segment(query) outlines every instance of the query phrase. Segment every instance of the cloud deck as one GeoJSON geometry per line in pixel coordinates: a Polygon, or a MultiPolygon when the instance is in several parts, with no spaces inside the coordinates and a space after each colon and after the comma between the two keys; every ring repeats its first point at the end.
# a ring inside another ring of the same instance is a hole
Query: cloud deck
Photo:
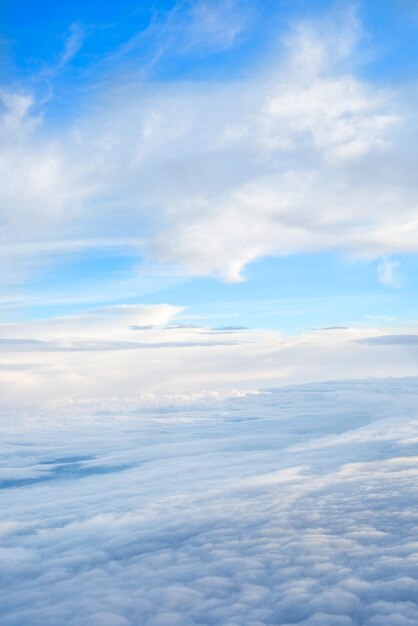
{"type": "Polygon", "coordinates": [[[245,625],[301,624],[305,626],[407,626],[418,623],[417,553],[416,532],[418,422],[416,418],[417,378],[330,383],[289,387],[219,403],[205,401],[172,411],[166,406],[123,416],[8,418],[2,425],[7,470],[1,474],[2,547],[1,622],[3,626],[102,626],[245,625]]]}

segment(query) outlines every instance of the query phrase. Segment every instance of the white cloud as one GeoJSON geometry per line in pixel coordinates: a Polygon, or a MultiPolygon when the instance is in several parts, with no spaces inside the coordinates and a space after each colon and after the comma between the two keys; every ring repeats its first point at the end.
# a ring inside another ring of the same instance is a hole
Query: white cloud
{"type": "MultiPolygon", "coordinates": [[[[352,15],[343,23],[302,24],[287,40],[286,48],[259,71],[229,82],[136,83],[136,75],[124,74],[116,81],[100,82],[83,113],[74,117],[70,127],[49,133],[47,118],[40,129],[38,117],[31,117],[30,96],[15,94],[6,98],[1,133],[13,126],[22,138],[6,137],[0,156],[4,165],[0,189],[5,239],[25,245],[51,239],[64,225],[69,241],[138,238],[140,255],[167,262],[198,275],[215,274],[232,281],[241,280],[244,265],[260,256],[340,248],[351,254],[373,257],[416,250],[418,223],[414,170],[415,156],[409,129],[414,127],[413,107],[400,87],[391,91],[357,77],[353,68],[361,28],[352,15]]],[[[23,260],[8,256],[4,265],[28,272],[33,255],[24,267],[23,260]]],[[[197,5],[195,10],[207,16],[207,5],[197,5]]]]}
{"type": "Polygon", "coordinates": [[[300,624],[304,626],[403,626],[417,621],[416,547],[415,522],[418,426],[416,416],[417,379],[368,380],[274,389],[268,394],[233,399],[214,406],[206,400],[183,411],[157,407],[129,417],[112,416],[56,418],[12,417],[2,419],[3,452],[9,471],[1,477],[2,584],[0,588],[0,613],[3,626],[38,626],[106,624],[116,626],[244,624],[260,626],[300,624]]]}
{"type": "Polygon", "coordinates": [[[402,264],[398,261],[387,258],[385,258],[380,261],[378,268],[378,273],[379,281],[384,285],[388,287],[397,288],[402,286],[403,282],[401,273],[399,269],[402,264]]]}
{"type": "Polygon", "coordinates": [[[59,67],[63,66],[70,62],[73,58],[80,50],[82,46],[84,37],[84,33],[82,28],[79,23],[74,23],[70,25],[68,36],[65,42],[64,49],[62,53],[61,57],[59,61],[59,67]]]}
{"type": "Polygon", "coordinates": [[[182,314],[187,319],[187,314],[181,306],[160,305],[122,305],[95,310],[85,314],[0,325],[0,389],[3,413],[27,411],[50,413],[78,413],[87,410],[91,412],[129,410],[165,401],[176,404],[209,397],[222,399],[231,395],[253,392],[267,386],[326,380],[332,378],[350,379],[365,376],[405,376],[418,375],[418,363],[416,357],[416,327],[412,326],[408,330],[392,328],[392,334],[377,328],[342,328],[315,330],[292,336],[285,336],[278,332],[237,327],[232,331],[182,323],[182,314]]]}
{"type": "Polygon", "coordinates": [[[191,50],[195,53],[201,49],[219,52],[232,47],[247,28],[250,11],[247,3],[234,0],[214,0],[210,2],[203,0],[192,2],[181,2],[168,14],[168,18],[161,25],[161,40],[169,39],[171,54],[182,54],[191,50]],[[172,38],[166,37],[171,34],[172,38]]]}

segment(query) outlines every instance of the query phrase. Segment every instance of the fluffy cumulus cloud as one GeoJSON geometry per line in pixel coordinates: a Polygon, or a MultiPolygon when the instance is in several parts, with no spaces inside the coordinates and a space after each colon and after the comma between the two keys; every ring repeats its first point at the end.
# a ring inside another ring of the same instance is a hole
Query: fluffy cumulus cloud
{"type": "Polygon", "coordinates": [[[416,524],[418,423],[416,414],[417,378],[294,386],[225,401],[222,406],[203,400],[177,412],[164,407],[97,417],[85,415],[70,419],[15,417],[2,420],[2,453],[9,467],[1,473],[1,623],[5,626],[118,626],[231,625],[265,626],[273,624],[311,626],[411,626],[418,621],[416,524]]]}
{"type": "MultiPolygon", "coordinates": [[[[89,90],[89,102],[67,116],[65,124],[52,127],[38,100],[25,91],[3,89],[0,126],[2,173],[0,189],[7,251],[7,278],[16,280],[44,256],[82,246],[122,245],[127,236],[141,255],[183,267],[194,275],[219,275],[230,281],[240,281],[245,264],[261,256],[339,248],[354,254],[378,257],[416,249],[417,233],[416,153],[410,137],[416,121],[407,91],[400,86],[391,90],[359,76],[357,47],[363,32],[354,14],[348,12],[339,19],[295,25],[263,60],[262,67],[246,70],[245,75],[228,81],[210,80],[146,80],[149,75],[127,65],[89,90]],[[67,241],[54,243],[64,224],[67,241]]],[[[225,17],[218,5],[196,4],[185,25],[180,9],[172,13],[166,24],[156,24],[146,36],[156,39],[156,60],[171,54],[161,43],[174,41],[174,49],[194,52],[207,42],[202,33],[222,49],[234,44],[247,18],[234,10],[234,3],[228,3],[225,17]],[[189,39],[181,45],[177,39],[181,33],[189,39]]],[[[395,282],[387,261],[379,273],[384,284],[395,282]]],[[[134,39],[125,52],[139,43],[134,39]]]]}

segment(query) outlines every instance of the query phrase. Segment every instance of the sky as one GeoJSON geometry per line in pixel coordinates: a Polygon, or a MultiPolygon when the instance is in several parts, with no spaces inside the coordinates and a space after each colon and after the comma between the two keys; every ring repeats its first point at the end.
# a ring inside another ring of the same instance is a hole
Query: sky
{"type": "Polygon", "coordinates": [[[373,376],[416,375],[418,197],[415,178],[417,118],[415,108],[418,13],[415,4],[405,0],[382,2],[227,1],[133,2],[6,2],[0,7],[0,209],[1,213],[0,316],[2,345],[0,383],[6,409],[44,411],[80,401],[155,393],[223,393],[274,385],[356,377],[365,369],[373,376]],[[377,335],[411,336],[410,345],[386,342],[385,348],[361,342],[377,335]],[[305,347],[317,352],[317,361],[300,356],[305,347]]]}
{"type": "Polygon", "coordinates": [[[96,397],[168,393],[226,392],[339,377],[354,378],[366,368],[371,376],[416,375],[418,196],[415,177],[417,120],[415,111],[418,14],[414,1],[308,2],[302,0],[139,2],[5,2],[0,6],[0,208],[1,214],[0,315],[2,348],[0,382],[7,409],[43,411],[96,397]],[[411,336],[410,345],[383,347],[361,342],[377,335],[411,336]],[[304,346],[316,346],[318,365],[301,355],[304,346]],[[90,365],[86,372],[78,355],[81,348],[90,365]]]}
{"type": "Polygon", "coordinates": [[[0,624],[7,626],[414,626],[418,623],[417,504],[418,444],[418,256],[417,115],[418,7],[415,0],[179,0],[175,1],[3,0],[0,4],[0,544],[0,624]]]}

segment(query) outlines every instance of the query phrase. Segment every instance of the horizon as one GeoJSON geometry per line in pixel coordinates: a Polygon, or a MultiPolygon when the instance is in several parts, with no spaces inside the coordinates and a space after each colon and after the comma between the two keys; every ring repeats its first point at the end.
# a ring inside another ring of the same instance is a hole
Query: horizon
{"type": "Polygon", "coordinates": [[[2,566],[1,626],[412,626],[418,624],[416,551],[418,346],[418,118],[417,113],[418,5],[410,0],[222,0],[102,0],[3,0],[0,6],[0,425],[3,464],[0,468],[2,566]]]}

